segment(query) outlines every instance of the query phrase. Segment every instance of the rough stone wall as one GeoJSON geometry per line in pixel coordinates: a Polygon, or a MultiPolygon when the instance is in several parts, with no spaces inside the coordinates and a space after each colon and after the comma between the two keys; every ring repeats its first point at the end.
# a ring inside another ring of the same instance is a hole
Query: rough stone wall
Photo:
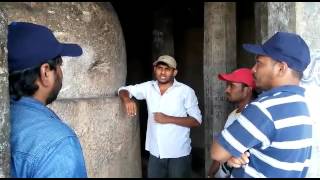
{"type": "Polygon", "coordinates": [[[273,35],[276,31],[289,31],[294,32],[295,30],[295,24],[296,20],[295,15],[295,3],[293,2],[257,2],[255,3],[256,25],[256,42],[258,43],[263,42],[273,35]]]}
{"type": "Polygon", "coordinates": [[[0,178],[9,177],[10,159],[10,153],[9,136],[10,132],[9,113],[9,103],[8,82],[7,57],[6,51],[7,37],[7,16],[4,9],[0,9],[0,178]]]}
{"type": "Polygon", "coordinates": [[[138,123],[139,123],[138,119],[129,119],[123,111],[123,108],[121,102],[118,97],[109,98],[103,97],[98,98],[65,100],[58,101],[52,105],[52,108],[62,117],[66,120],[71,127],[74,127],[77,134],[81,140],[82,145],[86,158],[86,165],[88,169],[90,177],[121,177],[125,178],[134,177],[141,177],[140,138],[140,132],[138,123]]]}
{"type": "Polygon", "coordinates": [[[124,40],[121,27],[114,9],[110,3],[66,2],[39,2],[3,3],[3,1],[0,5],[8,10],[8,15],[9,23],[12,21],[24,21],[37,23],[47,26],[54,31],[55,36],[62,42],[75,43],[79,43],[84,51],[82,57],[64,57],[64,66],[63,70],[64,74],[63,87],[58,98],[78,98],[85,97],[108,96],[113,95],[119,86],[125,83],[126,71],[126,57],[124,40]]]}
{"type": "Polygon", "coordinates": [[[205,170],[207,173],[211,163],[210,152],[210,148],[213,141],[213,134],[220,132],[228,115],[232,110],[224,94],[225,82],[218,80],[217,75],[222,72],[231,72],[236,66],[236,43],[235,8],[235,3],[225,2],[206,2],[204,12],[204,61],[203,65],[204,85],[204,116],[203,120],[205,127],[205,153],[206,155],[205,170]]]}
{"type": "Polygon", "coordinates": [[[57,100],[50,107],[68,124],[74,129],[80,140],[84,153],[89,177],[141,177],[141,168],[139,126],[136,119],[130,119],[124,115],[120,106],[121,103],[115,95],[116,90],[121,86],[125,84],[126,72],[126,57],[125,44],[119,20],[111,4],[102,2],[18,2],[11,3],[7,2],[0,5],[8,10],[8,15],[9,23],[12,21],[23,21],[32,22],[45,25],[52,29],[57,38],[62,42],[73,43],[78,43],[83,49],[83,55],[79,57],[63,57],[63,86],[57,100]]]}

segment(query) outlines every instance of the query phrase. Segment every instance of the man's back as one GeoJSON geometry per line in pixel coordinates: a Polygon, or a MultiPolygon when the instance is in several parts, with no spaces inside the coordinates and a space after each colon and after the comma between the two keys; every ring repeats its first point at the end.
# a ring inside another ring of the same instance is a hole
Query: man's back
{"type": "Polygon", "coordinates": [[[14,177],[71,177],[85,177],[87,176],[83,157],[80,144],[75,133],[55,115],[55,113],[35,99],[24,97],[17,101],[11,100],[10,114],[11,122],[11,149],[12,155],[11,176],[14,177]]]}

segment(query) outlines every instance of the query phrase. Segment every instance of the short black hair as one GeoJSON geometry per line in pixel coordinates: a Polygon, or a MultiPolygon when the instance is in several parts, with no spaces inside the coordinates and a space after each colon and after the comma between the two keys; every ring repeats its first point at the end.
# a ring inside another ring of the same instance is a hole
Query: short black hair
{"type": "MultiPolygon", "coordinates": [[[[14,100],[19,100],[21,97],[26,96],[32,96],[37,91],[39,87],[38,86],[35,82],[40,75],[40,68],[44,63],[36,67],[24,69],[24,70],[12,72],[9,75],[9,90],[10,96],[13,96],[14,100]]],[[[60,65],[62,62],[61,56],[60,56],[48,61],[48,62],[50,70],[56,70],[57,65],[60,65]]]]}

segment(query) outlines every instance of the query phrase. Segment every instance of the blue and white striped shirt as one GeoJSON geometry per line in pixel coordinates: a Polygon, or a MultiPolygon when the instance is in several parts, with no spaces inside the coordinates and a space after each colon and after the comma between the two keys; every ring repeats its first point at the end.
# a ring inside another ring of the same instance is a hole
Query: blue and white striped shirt
{"type": "Polygon", "coordinates": [[[239,157],[243,153],[248,150],[250,151],[250,160],[249,164],[242,168],[234,168],[232,172],[232,177],[305,177],[309,166],[311,154],[312,140],[312,123],[304,96],[304,88],[290,85],[278,87],[262,93],[257,99],[246,106],[237,120],[227,128],[222,131],[217,137],[218,143],[224,147],[232,156],[239,157]]]}

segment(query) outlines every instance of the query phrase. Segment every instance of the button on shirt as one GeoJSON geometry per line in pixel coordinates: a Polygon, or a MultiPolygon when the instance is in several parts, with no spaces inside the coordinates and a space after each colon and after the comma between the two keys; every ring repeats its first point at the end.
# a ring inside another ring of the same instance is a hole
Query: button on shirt
{"type": "Polygon", "coordinates": [[[11,177],[27,178],[52,177],[65,177],[80,178],[87,177],[86,169],[82,151],[79,141],[74,131],[61,121],[57,115],[42,103],[32,98],[26,97],[22,97],[19,101],[15,101],[11,98],[10,107],[11,133],[10,141],[11,149],[11,177]]]}
{"type": "Polygon", "coordinates": [[[173,85],[167,89],[165,93],[162,96],[157,81],[150,81],[139,84],[119,88],[118,92],[123,89],[127,90],[130,95],[130,99],[133,95],[136,99],[141,100],[146,99],[148,110],[148,120],[146,140],[145,145],[145,149],[155,156],[162,158],[176,158],[186,156],[190,154],[191,150],[190,128],[172,124],[162,124],[155,122],[153,113],[160,112],[170,116],[179,117],[187,117],[188,115],[196,119],[201,125],[202,119],[200,110],[198,106],[198,101],[193,89],[186,85],[177,81],[174,79],[173,85]]]}

